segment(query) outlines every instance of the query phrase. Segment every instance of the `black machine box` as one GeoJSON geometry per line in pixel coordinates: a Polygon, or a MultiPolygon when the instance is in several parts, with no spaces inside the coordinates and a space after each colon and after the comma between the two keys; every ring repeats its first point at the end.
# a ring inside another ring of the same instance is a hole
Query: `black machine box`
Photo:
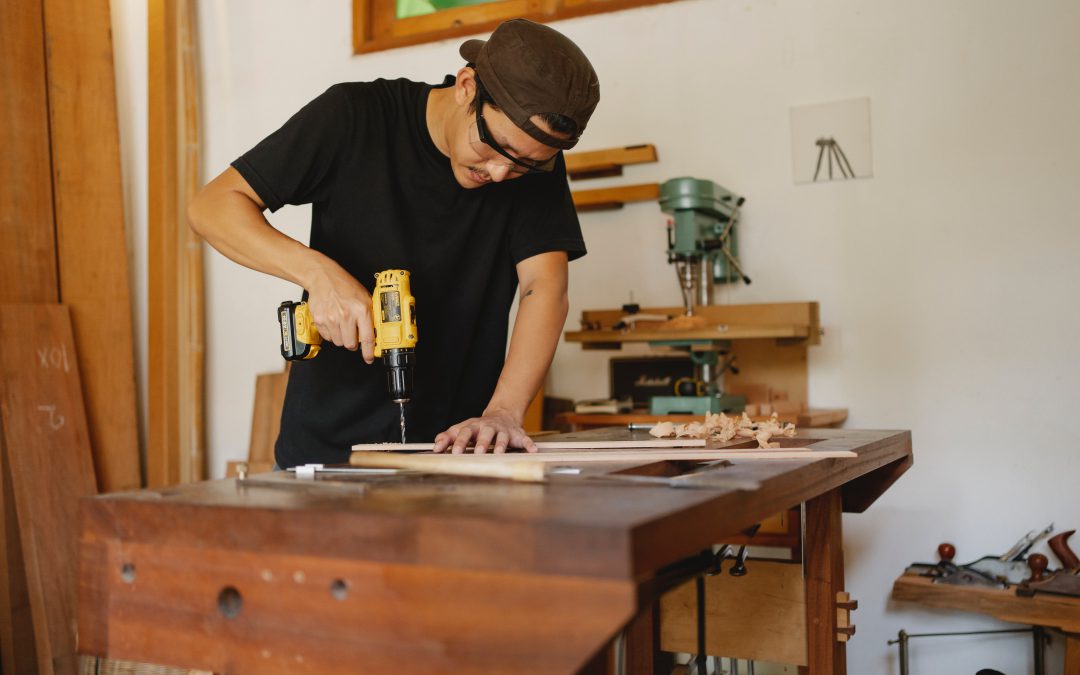
{"type": "Polygon", "coordinates": [[[640,357],[619,357],[610,359],[610,387],[611,397],[615,399],[631,397],[635,408],[648,408],[651,397],[658,396],[675,396],[675,382],[683,377],[692,378],[694,374],[694,365],[688,356],[642,356],[640,357]]]}

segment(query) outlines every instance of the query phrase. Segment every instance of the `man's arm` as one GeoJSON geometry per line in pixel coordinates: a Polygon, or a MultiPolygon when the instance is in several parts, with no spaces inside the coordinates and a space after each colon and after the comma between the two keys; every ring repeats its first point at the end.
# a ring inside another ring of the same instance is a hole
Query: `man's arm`
{"type": "Polygon", "coordinates": [[[490,449],[497,453],[505,452],[507,447],[520,447],[534,453],[537,448],[521,427],[525,412],[542,383],[553,358],[568,312],[568,261],[566,252],[559,251],[539,254],[517,264],[520,294],[518,311],[511,337],[508,354],[494,392],[482,416],[462,421],[436,436],[434,451],[441,452],[449,448],[455,453],[464,452],[470,441],[475,439],[475,451],[482,454],[490,449]]]}
{"type": "Polygon", "coordinates": [[[296,283],[308,291],[308,303],[316,326],[323,338],[353,351],[360,345],[365,362],[372,363],[374,358],[374,332],[371,314],[371,297],[367,290],[335,261],[274,229],[263,215],[265,205],[248,183],[234,168],[229,167],[200,191],[188,206],[189,223],[193,230],[220,252],[239,264],[296,283]]]}

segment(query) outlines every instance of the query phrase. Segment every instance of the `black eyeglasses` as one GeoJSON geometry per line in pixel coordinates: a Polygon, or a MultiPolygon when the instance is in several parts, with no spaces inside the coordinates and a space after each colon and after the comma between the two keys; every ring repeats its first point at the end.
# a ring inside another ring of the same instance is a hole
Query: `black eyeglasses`
{"type": "Polygon", "coordinates": [[[511,161],[513,165],[510,170],[515,173],[524,174],[549,172],[553,170],[558,156],[558,152],[549,159],[541,162],[532,161],[512,156],[493,139],[482,114],[482,107],[485,102],[498,106],[488,94],[477,76],[475,79],[477,86],[476,103],[475,107],[476,115],[476,124],[479,140],[505,158],[511,161]]]}

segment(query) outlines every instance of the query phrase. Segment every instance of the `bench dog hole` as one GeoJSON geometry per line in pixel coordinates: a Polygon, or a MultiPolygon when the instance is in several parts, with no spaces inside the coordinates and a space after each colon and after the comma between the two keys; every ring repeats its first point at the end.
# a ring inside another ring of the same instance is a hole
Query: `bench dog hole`
{"type": "Polygon", "coordinates": [[[346,599],[348,595],[348,585],[343,579],[335,579],[330,586],[330,592],[332,597],[337,600],[342,601],[346,599]]]}
{"type": "Polygon", "coordinates": [[[227,619],[232,619],[239,615],[243,603],[242,596],[236,588],[230,586],[225,588],[219,593],[218,600],[218,608],[221,615],[227,619]]]}

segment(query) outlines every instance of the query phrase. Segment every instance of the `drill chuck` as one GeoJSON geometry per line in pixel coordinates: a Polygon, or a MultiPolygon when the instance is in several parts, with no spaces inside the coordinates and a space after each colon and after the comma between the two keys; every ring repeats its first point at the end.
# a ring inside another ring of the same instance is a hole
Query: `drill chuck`
{"type": "Polygon", "coordinates": [[[411,400],[413,388],[413,376],[415,361],[415,350],[411,348],[384,349],[382,358],[386,371],[388,391],[392,400],[399,403],[411,400]]]}

